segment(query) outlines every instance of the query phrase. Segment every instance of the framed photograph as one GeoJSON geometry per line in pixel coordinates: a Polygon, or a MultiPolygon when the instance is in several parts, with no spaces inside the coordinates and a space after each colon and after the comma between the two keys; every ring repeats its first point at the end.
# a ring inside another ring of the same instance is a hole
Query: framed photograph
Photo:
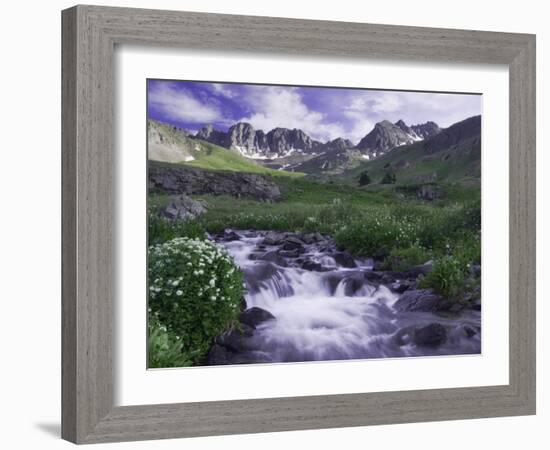
{"type": "Polygon", "coordinates": [[[76,444],[535,414],[535,39],[533,35],[86,6],[63,10],[63,344],[62,436],[76,444]]]}

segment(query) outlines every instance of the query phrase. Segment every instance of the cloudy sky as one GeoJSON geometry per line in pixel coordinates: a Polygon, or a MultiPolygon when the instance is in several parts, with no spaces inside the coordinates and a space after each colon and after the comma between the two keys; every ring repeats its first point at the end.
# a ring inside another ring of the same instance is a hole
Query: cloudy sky
{"type": "Polygon", "coordinates": [[[478,95],[453,94],[355,89],[216,83],[179,81],[148,80],[148,118],[170,123],[191,130],[197,130],[206,124],[213,124],[215,128],[225,131],[231,125],[240,121],[249,122],[256,128],[267,132],[276,127],[300,128],[313,138],[324,142],[339,137],[347,138],[356,143],[372,129],[375,123],[385,119],[394,122],[402,118],[408,125],[423,123],[431,119],[443,128],[471,116],[481,114],[482,97],[478,95]]]}

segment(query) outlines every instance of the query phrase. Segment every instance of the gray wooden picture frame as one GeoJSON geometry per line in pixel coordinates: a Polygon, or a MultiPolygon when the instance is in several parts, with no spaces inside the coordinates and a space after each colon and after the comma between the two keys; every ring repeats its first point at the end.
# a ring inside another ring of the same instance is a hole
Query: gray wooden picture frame
{"type": "Polygon", "coordinates": [[[357,426],[380,424],[535,414],[535,35],[259,17],[88,6],[76,6],[62,12],[62,373],[62,438],[77,443],[88,443],[357,426]],[[195,49],[311,55],[327,57],[384,58],[422,61],[503,64],[509,67],[510,105],[510,174],[509,384],[498,386],[261,399],[115,407],[113,401],[113,325],[115,268],[113,259],[114,175],[113,53],[117,44],[142,44],[195,49]]]}

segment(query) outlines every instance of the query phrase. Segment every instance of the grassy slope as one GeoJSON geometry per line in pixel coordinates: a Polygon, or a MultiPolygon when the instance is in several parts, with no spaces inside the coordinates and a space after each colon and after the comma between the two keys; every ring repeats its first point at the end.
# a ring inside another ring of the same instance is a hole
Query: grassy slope
{"type": "Polygon", "coordinates": [[[211,170],[226,170],[253,173],[257,173],[282,177],[300,177],[304,175],[300,173],[274,170],[260,165],[251,160],[244,157],[232,151],[201,140],[195,140],[201,144],[201,151],[194,161],[189,162],[184,164],[191,166],[211,170]]]}
{"type": "Polygon", "coordinates": [[[366,161],[355,168],[344,173],[342,178],[348,182],[352,182],[357,180],[361,172],[367,170],[373,183],[379,183],[386,172],[391,171],[396,174],[397,184],[412,184],[425,182],[433,174],[437,174],[437,181],[452,182],[460,182],[466,185],[479,184],[481,165],[481,159],[479,138],[474,137],[465,140],[459,144],[444,150],[430,154],[426,153],[424,142],[415,143],[407,146],[399,147],[372,161],[366,161]]]}
{"type": "Polygon", "coordinates": [[[298,171],[313,175],[323,179],[330,179],[330,177],[340,175],[344,172],[353,169],[359,165],[364,161],[359,151],[355,149],[346,149],[322,154],[303,162],[296,167],[298,171]]]}

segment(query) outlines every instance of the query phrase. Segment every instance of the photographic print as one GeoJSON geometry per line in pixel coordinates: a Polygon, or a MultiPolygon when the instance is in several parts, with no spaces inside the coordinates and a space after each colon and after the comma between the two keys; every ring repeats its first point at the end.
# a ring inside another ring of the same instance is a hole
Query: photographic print
{"type": "Polygon", "coordinates": [[[148,368],[324,361],[475,354],[481,353],[481,130],[482,95],[474,93],[452,93],[309,86],[299,86],[148,79],[147,84],[147,137],[148,179],[147,220],[148,326],[148,368]]]}

